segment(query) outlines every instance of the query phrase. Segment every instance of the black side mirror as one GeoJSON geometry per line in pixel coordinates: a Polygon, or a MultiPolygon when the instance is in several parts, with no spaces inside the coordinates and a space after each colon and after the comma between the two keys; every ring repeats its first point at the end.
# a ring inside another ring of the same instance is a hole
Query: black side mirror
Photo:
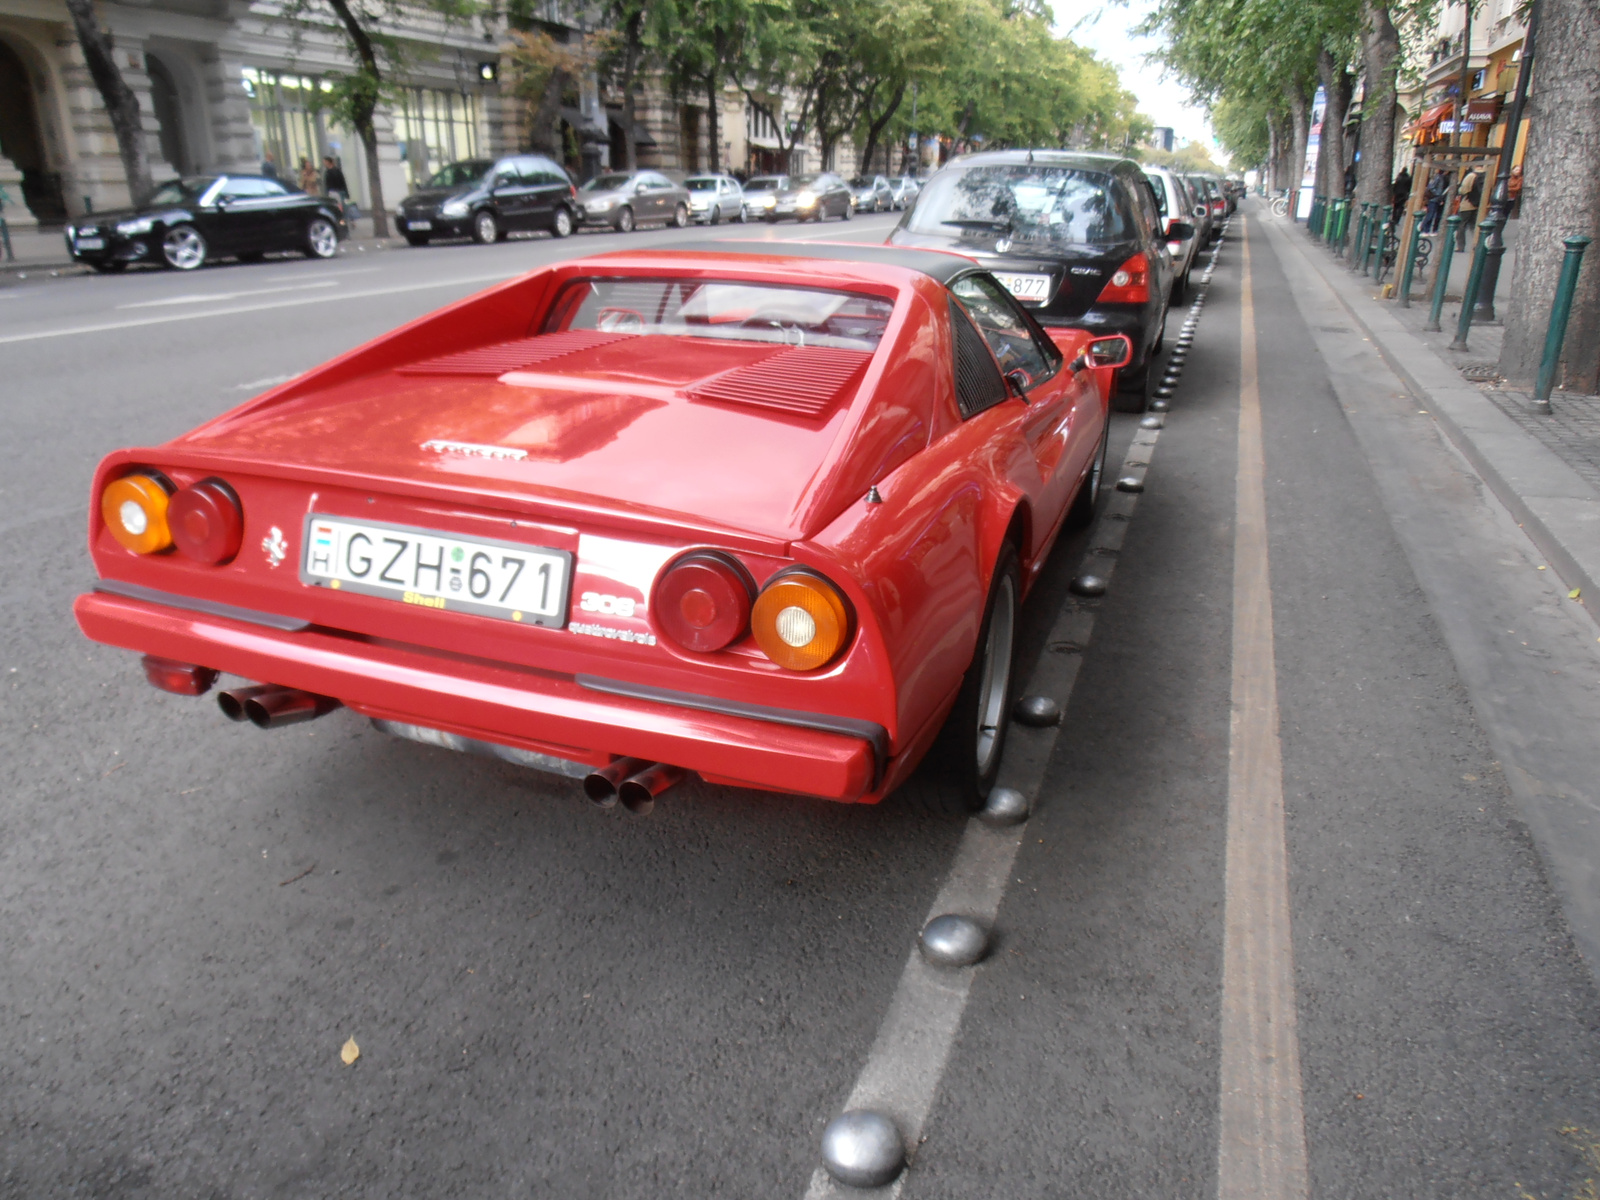
{"type": "Polygon", "coordinates": [[[1171,240],[1183,241],[1195,236],[1195,227],[1190,223],[1179,221],[1171,221],[1168,226],[1167,237],[1171,240]]]}
{"type": "Polygon", "coordinates": [[[1203,219],[1207,214],[1209,210],[1203,203],[1194,207],[1193,214],[1196,219],[1203,219]]]}

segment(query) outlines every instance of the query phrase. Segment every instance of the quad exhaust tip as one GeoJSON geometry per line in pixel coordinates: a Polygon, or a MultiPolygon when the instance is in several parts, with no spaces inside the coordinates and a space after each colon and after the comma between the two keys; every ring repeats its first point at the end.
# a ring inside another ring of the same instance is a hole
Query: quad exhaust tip
{"type": "Polygon", "coordinates": [[[684,769],[639,758],[622,758],[592,772],[584,778],[583,786],[586,797],[599,808],[612,808],[620,802],[627,810],[638,815],[647,815],[653,810],[656,798],[683,779],[687,773],[684,769]]]}
{"type": "Polygon", "coordinates": [[[248,721],[262,729],[274,728],[315,719],[341,706],[338,700],[299,690],[270,684],[223,690],[218,695],[219,708],[229,719],[237,722],[248,721]]]}

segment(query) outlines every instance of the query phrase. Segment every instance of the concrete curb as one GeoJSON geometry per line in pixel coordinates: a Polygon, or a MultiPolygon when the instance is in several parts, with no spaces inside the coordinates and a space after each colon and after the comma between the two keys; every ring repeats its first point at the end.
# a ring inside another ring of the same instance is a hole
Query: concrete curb
{"type": "MultiPolygon", "coordinates": [[[[75,275],[94,274],[91,268],[73,261],[63,251],[60,258],[10,261],[0,260],[0,276],[55,273],[60,276],[69,272],[75,275]]],[[[402,238],[392,237],[387,239],[367,238],[352,238],[341,243],[341,253],[347,253],[400,248],[406,245],[402,238]]]]}
{"type": "Polygon", "coordinates": [[[1528,435],[1433,349],[1410,332],[1334,260],[1326,260],[1279,228],[1272,231],[1298,252],[1329,285],[1355,323],[1366,333],[1387,363],[1425,405],[1454,444],[1526,532],[1569,588],[1581,588],[1591,618],[1600,599],[1600,494],[1552,451],[1528,435]]]}

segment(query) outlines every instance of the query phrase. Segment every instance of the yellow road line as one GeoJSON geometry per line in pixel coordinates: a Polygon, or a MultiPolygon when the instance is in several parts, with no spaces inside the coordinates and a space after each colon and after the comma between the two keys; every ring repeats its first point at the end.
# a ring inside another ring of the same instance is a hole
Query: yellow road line
{"type": "Polygon", "coordinates": [[[1264,454],[1248,231],[1242,239],[1240,404],[1234,552],[1234,603],[1220,1082],[1219,1200],[1306,1200],[1308,1184],[1289,901],[1272,605],[1264,488],[1264,454]]]}

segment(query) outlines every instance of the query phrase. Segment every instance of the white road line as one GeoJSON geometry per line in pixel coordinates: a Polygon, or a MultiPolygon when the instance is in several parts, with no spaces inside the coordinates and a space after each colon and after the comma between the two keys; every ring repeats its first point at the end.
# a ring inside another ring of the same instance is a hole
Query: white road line
{"type": "Polygon", "coordinates": [[[0,336],[0,345],[144,327],[337,301],[344,301],[443,288],[462,287],[478,284],[500,282],[524,273],[531,268],[521,267],[504,272],[312,296],[299,296],[289,299],[199,311],[129,319],[0,336]]]}
{"type": "Polygon", "coordinates": [[[335,287],[340,286],[337,278],[279,286],[217,293],[191,293],[172,297],[118,305],[117,310],[137,309],[224,301],[252,296],[335,287]]]}
{"type": "Polygon", "coordinates": [[[1272,603],[1264,490],[1264,455],[1248,232],[1241,240],[1241,357],[1234,557],[1232,706],[1230,734],[1221,1035],[1218,1200],[1306,1200],[1308,1180],[1289,903],[1272,603]]]}

